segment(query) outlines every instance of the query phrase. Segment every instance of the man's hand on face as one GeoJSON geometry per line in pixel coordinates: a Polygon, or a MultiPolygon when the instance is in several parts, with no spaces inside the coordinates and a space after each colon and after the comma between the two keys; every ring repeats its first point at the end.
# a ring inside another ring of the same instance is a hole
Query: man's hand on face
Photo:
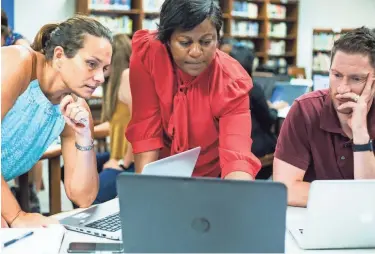
{"type": "Polygon", "coordinates": [[[361,94],[360,95],[350,92],[344,94],[340,94],[336,95],[336,99],[347,99],[351,100],[339,105],[338,110],[352,109],[352,112],[348,119],[348,124],[351,129],[353,133],[353,139],[357,143],[367,143],[369,138],[367,123],[367,118],[368,110],[371,105],[368,104],[373,103],[375,92],[375,77],[373,72],[368,74],[365,86],[361,94]]]}

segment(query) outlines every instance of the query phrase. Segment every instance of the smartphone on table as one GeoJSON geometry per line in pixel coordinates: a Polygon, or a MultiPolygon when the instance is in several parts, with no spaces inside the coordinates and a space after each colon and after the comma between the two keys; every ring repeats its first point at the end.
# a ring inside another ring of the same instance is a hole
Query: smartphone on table
{"type": "Polygon", "coordinates": [[[115,253],[122,253],[124,252],[122,243],[104,243],[84,242],[73,242],[69,244],[68,253],[93,253],[101,251],[103,251],[115,253]]]}

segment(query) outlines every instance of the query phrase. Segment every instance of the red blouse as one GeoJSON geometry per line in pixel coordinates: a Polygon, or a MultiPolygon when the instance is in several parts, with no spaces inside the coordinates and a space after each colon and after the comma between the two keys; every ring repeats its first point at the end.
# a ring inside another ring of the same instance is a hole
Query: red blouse
{"type": "Polygon", "coordinates": [[[134,154],[152,150],[161,149],[160,158],[166,157],[198,146],[202,149],[192,176],[207,176],[216,177],[221,174],[222,178],[234,171],[244,171],[255,177],[260,168],[260,162],[251,152],[251,123],[248,93],[252,87],[252,80],[238,62],[226,54],[218,50],[212,63],[204,72],[197,77],[192,77],[184,73],[174,65],[168,53],[166,46],[155,38],[156,33],[146,30],[140,30],[135,33],[132,40],[132,55],[130,63],[130,82],[132,97],[132,118],[128,126],[126,134],[127,138],[132,145],[134,154]]]}

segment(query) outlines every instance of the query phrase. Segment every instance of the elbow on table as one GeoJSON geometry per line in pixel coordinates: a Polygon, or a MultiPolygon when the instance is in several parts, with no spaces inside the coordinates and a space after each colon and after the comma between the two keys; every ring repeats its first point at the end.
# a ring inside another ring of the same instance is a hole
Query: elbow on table
{"type": "Polygon", "coordinates": [[[91,184],[88,186],[71,186],[66,188],[66,193],[68,198],[74,203],[81,208],[86,208],[92,205],[98,193],[98,184],[91,184]]]}

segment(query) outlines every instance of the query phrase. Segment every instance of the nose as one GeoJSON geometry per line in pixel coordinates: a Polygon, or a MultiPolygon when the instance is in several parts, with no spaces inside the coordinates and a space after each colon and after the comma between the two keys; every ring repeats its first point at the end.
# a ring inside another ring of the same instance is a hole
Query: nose
{"type": "Polygon", "coordinates": [[[202,50],[201,45],[200,47],[199,43],[194,43],[191,48],[189,52],[189,56],[191,56],[193,58],[199,58],[202,54],[203,53],[202,50]]]}
{"type": "Polygon", "coordinates": [[[346,77],[345,76],[339,84],[337,88],[337,92],[340,94],[342,94],[350,92],[351,90],[350,86],[348,82],[348,78],[346,77]]]}
{"type": "Polygon", "coordinates": [[[103,70],[100,69],[95,73],[94,78],[95,81],[100,84],[104,82],[105,79],[103,70]]]}

